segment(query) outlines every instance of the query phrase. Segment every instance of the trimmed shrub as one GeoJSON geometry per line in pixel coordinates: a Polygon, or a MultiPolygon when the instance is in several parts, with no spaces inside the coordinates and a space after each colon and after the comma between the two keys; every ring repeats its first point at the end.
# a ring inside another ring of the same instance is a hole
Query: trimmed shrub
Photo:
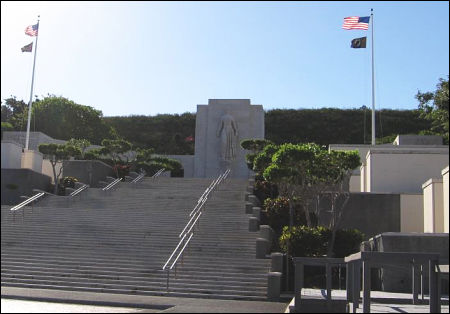
{"type": "MultiPolygon", "coordinates": [[[[283,226],[289,225],[289,220],[290,216],[289,211],[289,199],[284,197],[279,197],[274,199],[268,198],[264,200],[263,207],[263,213],[266,219],[266,223],[272,227],[277,234],[281,233],[283,226]]],[[[302,225],[306,224],[306,219],[304,214],[299,205],[294,202],[293,225],[302,225]]]]}
{"type": "Polygon", "coordinates": [[[255,181],[254,190],[254,195],[259,199],[262,204],[264,203],[266,199],[271,198],[277,198],[278,196],[278,189],[277,185],[268,181],[264,180],[257,180],[255,181]]]}
{"type": "Polygon", "coordinates": [[[294,226],[290,232],[288,226],[285,226],[280,237],[280,247],[284,252],[288,252],[288,246],[291,255],[301,257],[316,257],[326,255],[327,249],[328,238],[331,237],[331,233],[328,228],[320,227],[310,228],[306,226],[294,226]]]}
{"type": "Polygon", "coordinates": [[[360,251],[360,245],[364,238],[364,234],[360,231],[356,229],[341,229],[336,231],[336,235],[334,247],[333,249],[334,253],[334,257],[344,257],[349,255],[360,251]]]}
{"type": "MultiPolygon", "coordinates": [[[[317,257],[326,255],[328,245],[331,239],[332,233],[330,229],[321,226],[313,228],[310,228],[306,226],[294,226],[290,232],[289,227],[285,226],[282,234],[279,239],[281,249],[286,253],[289,245],[291,255],[301,257],[317,257]]],[[[359,251],[359,246],[365,236],[357,229],[341,229],[336,232],[336,237],[334,247],[333,249],[334,257],[344,257],[359,251]]]]}

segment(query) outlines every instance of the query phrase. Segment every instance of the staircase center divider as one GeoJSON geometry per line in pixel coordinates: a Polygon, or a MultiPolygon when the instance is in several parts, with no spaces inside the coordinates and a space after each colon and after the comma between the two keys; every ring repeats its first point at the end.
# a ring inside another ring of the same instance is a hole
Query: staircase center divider
{"type": "Polygon", "coordinates": [[[167,272],[167,283],[166,287],[167,293],[169,290],[169,284],[170,272],[175,266],[175,277],[176,275],[176,269],[177,263],[180,257],[181,257],[183,263],[183,254],[185,249],[189,243],[194,234],[194,229],[199,219],[202,214],[202,209],[207,200],[210,193],[216,188],[226,179],[229,174],[231,170],[227,169],[224,173],[220,174],[217,178],[212,181],[211,183],[202,194],[194,208],[189,215],[191,217],[186,225],[182,231],[179,235],[180,240],[170,256],[162,268],[162,270],[167,272]],[[170,267],[167,266],[178,251],[177,257],[173,261],[170,267]],[[178,250],[182,244],[182,249],[178,250]]]}

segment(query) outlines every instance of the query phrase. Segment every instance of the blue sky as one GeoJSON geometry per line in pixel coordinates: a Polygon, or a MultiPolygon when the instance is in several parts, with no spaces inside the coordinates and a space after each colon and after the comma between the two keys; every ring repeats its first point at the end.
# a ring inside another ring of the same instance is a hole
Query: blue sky
{"type": "Polygon", "coordinates": [[[417,91],[434,91],[440,78],[447,78],[449,70],[449,2],[363,2],[277,2],[266,1],[244,2],[15,2],[1,1],[1,101],[13,95],[28,102],[30,93],[33,53],[23,53],[19,49],[35,39],[24,34],[27,25],[35,24],[40,13],[40,24],[33,95],[55,94],[102,111],[104,116],[147,115],[196,112],[196,104],[206,104],[211,98],[247,98],[254,104],[262,104],[265,110],[332,107],[337,108],[358,108],[364,105],[371,107],[371,30],[342,30],[344,16],[370,16],[370,9],[374,8],[374,31],[376,108],[415,109],[419,105],[414,97],[417,91]],[[368,49],[350,49],[351,39],[368,36],[368,49]]]}

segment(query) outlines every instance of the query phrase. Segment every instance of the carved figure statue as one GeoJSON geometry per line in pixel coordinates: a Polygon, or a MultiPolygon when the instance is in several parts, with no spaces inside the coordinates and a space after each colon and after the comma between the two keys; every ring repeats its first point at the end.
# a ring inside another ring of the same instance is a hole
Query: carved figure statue
{"type": "Polygon", "coordinates": [[[217,137],[220,137],[221,145],[221,159],[226,161],[230,161],[235,159],[236,155],[236,144],[238,132],[237,125],[235,121],[231,115],[227,111],[226,114],[221,117],[216,134],[217,137]]]}

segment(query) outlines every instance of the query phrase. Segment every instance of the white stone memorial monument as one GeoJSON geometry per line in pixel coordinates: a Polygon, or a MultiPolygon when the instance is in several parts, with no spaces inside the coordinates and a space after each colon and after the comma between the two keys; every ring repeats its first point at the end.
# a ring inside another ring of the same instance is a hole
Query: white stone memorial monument
{"type": "Polygon", "coordinates": [[[208,177],[212,178],[217,176],[228,168],[232,170],[230,176],[236,178],[248,178],[249,172],[245,160],[245,155],[248,153],[240,147],[240,142],[244,139],[264,139],[264,112],[261,105],[251,105],[249,99],[210,99],[207,105],[197,105],[195,140],[195,147],[194,166],[193,177],[208,177]]]}

